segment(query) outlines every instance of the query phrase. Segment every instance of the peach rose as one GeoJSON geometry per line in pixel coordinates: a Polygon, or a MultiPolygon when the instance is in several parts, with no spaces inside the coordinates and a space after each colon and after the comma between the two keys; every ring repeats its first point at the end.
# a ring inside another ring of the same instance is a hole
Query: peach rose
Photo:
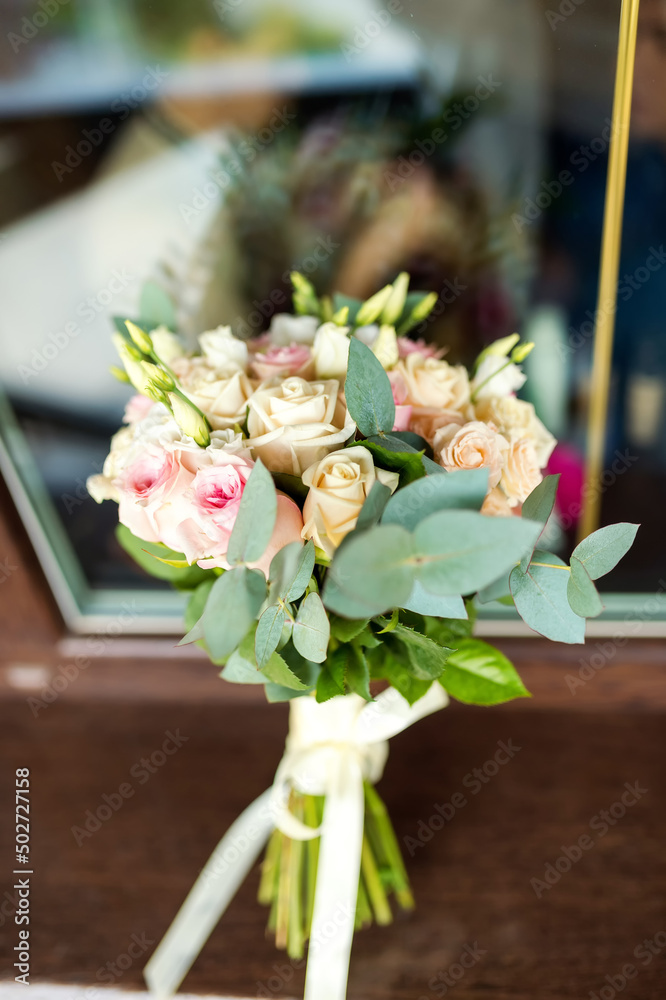
{"type": "Polygon", "coordinates": [[[509,396],[481,400],[475,407],[477,419],[493,423],[505,438],[524,437],[529,438],[534,444],[539,465],[543,470],[546,466],[557,442],[536,415],[534,407],[531,403],[509,396]]]}
{"type": "Polygon", "coordinates": [[[255,352],[251,359],[250,365],[252,373],[258,378],[265,381],[273,378],[282,377],[298,376],[307,380],[314,375],[314,367],[311,349],[308,345],[294,343],[286,347],[278,346],[269,346],[265,351],[255,352]]]}
{"type": "Polygon", "coordinates": [[[505,517],[512,516],[514,512],[514,508],[512,508],[506,496],[499,487],[495,487],[488,492],[481,508],[481,513],[488,516],[494,516],[505,517]]]}
{"type": "Polygon", "coordinates": [[[341,446],[354,433],[355,425],[339,396],[339,384],[337,380],[309,382],[296,376],[282,381],[274,380],[260,386],[249,400],[248,428],[250,437],[247,444],[271,471],[300,475],[307,468],[341,446]]]}
{"type": "Polygon", "coordinates": [[[437,431],[442,428],[451,425],[463,426],[466,421],[466,416],[462,411],[446,410],[429,407],[421,407],[413,406],[408,429],[424,438],[429,444],[433,444],[437,431]]]}
{"type": "Polygon", "coordinates": [[[330,559],[343,539],[355,526],[362,507],[375,482],[379,481],[388,486],[392,492],[397,488],[399,480],[398,474],[375,468],[371,451],[359,445],[331,453],[305,470],[302,477],[304,483],[309,489],[303,512],[304,519],[303,538],[313,538],[315,543],[330,559]]]}
{"type": "Polygon", "coordinates": [[[452,366],[445,361],[430,357],[425,357],[419,353],[411,353],[405,358],[399,361],[393,370],[400,373],[407,386],[407,402],[414,406],[461,410],[466,407],[470,400],[470,388],[467,370],[462,366],[452,366]]]}
{"type": "Polygon", "coordinates": [[[508,449],[508,442],[490,426],[479,421],[473,421],[461,427],[455,424],[442,428],[436,432],[433,446],[436,457],[442,466],[449,471],[461,469],[489,468],[489,484],[491,488],[498,485],[502,472],[504,455],[508,449]]]}
{"type": "Polygon", "coordinates": [[[542,480],[541,468],[533,441],[527,438],[514,438],[505,457],[503,470],[500,484],[511,506],[524,502],[532,491],[542,480]]]}

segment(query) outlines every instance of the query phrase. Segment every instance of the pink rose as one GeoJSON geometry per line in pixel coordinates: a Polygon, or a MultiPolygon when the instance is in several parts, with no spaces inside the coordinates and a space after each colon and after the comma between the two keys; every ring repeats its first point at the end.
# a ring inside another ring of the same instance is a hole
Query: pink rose
{"type": "Polygon", "coordinates": [[[437,349],[435,345],[428,344],[424,339],[414,340],[404,336],[397,338],[398,347],[400,359],[405,359],[409,354],[418,353],[427,358],[429,357],[439,359],[443,357],[446,352],[446,348],[437,349]]]}
{"type": "Polygon", "coordinates": [[[288,346],[271,346],[266,351],[256,353],[252,356],[251,363],[252,372],[258,379],[265,380],[280,377],[298,376],[307,380],[313,377],[314,371],[311,348],[304,344],[294,343],[288,346]]]}
{"type": "Polygon", "coordinates": [[[123,422],[127,424],[135,424],[147,417],[150,411],[155,404],[153,400],[141,394],[136,394],[130,399],[126,405],[123,418],[123,422]]]}
{"type": "Polygon", "coordinates": [[[408,392],[406,383],[400,372],[387,372],[390,381],[395,405],[395,421],[393,427],[393,431],[405,431],[409,430],[413,407],[406,403],[408,392]]]}
{"type": "MultiPolygon", "coordinates": [[[[248,564],[251,568],[259,569],[267,576],[272,559],[279,550],[292,542],[302,540],[303,521],[300,509],[294,501],[284,494],[278,492],[277,516],[275,526],[267,549],[261,559],[254,563],[248,564]]],[[[213,553],[207,558],[197,560],[202,568],[218,567],[228,569],[229,565],[226,559],[227,544],[221,546],[225,550],[213,553]]]]}
{"type": "Polygon", "coordinates": [[[162,531],[159,521],[159,514],[165,506],[170,506],[173,498],[179,496],[192,480],[192,473],[183,467],[175,454],[157,445],[150,445],[125,467],[115,484],[118,490],[119,520],[137,537],[150,542],[162,542],[162,531]]]}

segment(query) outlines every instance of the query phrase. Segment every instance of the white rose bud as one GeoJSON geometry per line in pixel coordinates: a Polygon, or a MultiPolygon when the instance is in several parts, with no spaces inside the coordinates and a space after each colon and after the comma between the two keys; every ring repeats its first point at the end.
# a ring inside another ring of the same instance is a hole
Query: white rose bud
{"type": "Polygon", "coordinates": [[[234,336],[229,326],[221,326],[216,329],[204,333],[198,338],[204,356],[208,362],[215,370],[217,374],[229,376],[239,372],[246,373],[248,362],[248,348],[246,343],[234,336]]]}
{"type": "Polygon", "coordinates": [[[349,346],[348,327],[339,327],[330,321],[319,327],[315,336],[312,350],[316,376],[320,378],[334,378],[342,381],[346,376],[349,352],[349,346]]]}
{"type": "Polygon", "coordinates": [[[394,492],[399,482],[399,474],[375,468],[372,455],[366,447],[358,446],[334,452],[305,470],[302,477],[304,484],[310,488],[304,506],[304,526],[302,534],[305,539],[313,538],[316,546],[322,549],[330,559],[343,539],[356,525],[360,511],[375,482],[380,481],[394,492]]]}
{"type": "Polygon", "coordinates": [[[313,316],[296,316],[289,314],[275,314],[272,318],[269,331],[271,342],[277,346],[288,346],[293,343],[312,345],[320,322],[318,318],[313,316]]]}
{"type": "Polygon", "coordinates": [[[491,354],[485,357],[479,365],[472,383],[472,397],[476,401],[497,397],[504,397],[514,394],[525,384],[526,377],[519,367],[512,363],[507,363],[506,358],[491,354]]]}

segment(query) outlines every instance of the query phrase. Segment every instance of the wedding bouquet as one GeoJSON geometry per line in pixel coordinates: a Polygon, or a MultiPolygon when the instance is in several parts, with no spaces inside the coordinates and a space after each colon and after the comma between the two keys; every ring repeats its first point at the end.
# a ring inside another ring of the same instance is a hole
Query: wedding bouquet
{"type": "Polygon", "coordinates": [[[603,610],[594,581],[611,570],[632,544],[638,526],[623,523],[600,529],[575,548],[569,565],[540,544],[555,505],[557,477],[543,475],[555,442],[530,405],[514,395],[526,381],[520,366],[532,348],[513,335],[484,349],[471,372],[447,362],[433,346],[407,336],[426,319],[436,303],[435,294],[409,293],[406,273],[363,303],[341,296],[319,298],[307,278],[293,274],[295,315],[275,315],[265,335],[245,343],[224,326],[201,335],[199,353],[190,353],[167,327],[118,320],[115,341],[124,366],[114,372],[139,392],[131,400],[102,472],[87,483],[93,498],[118,502],[120,543],[144,568],[190,592],[184,642],[201,645],[227,682],[263,685],[269,702],[291,701],[290,733],[273,787],[243,814],[221,842],[146,971],[155,992],[169,996],[178,985],[267,840],[258,898],[270,908],[269,925],[277,944],[298,960],[311,938],[306,998],[344,998],[353,929],[391,921],[391,899],[407,910],[414,905],[393,828],[374,786],[381,776],[390,736],[454,699],[486,706],[528,695],[514,667],[498,649],[472,636],[476,605],[495,601],[512,602],[528,627],[552,640],[583,643],[586,619],[603,610]]]}

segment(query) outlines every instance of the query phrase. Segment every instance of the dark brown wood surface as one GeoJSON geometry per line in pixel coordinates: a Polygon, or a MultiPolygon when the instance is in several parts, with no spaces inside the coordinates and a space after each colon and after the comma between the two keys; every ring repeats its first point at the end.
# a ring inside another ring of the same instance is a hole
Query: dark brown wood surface
{"type": "MultiPolygon", "coordinates": [[[[645,939],[666,943],[666,875],[664,777],[666,729],[662,712],[545,710],[536,703],[490,711],[453,706],[396,738],[380,790],[389,805],[400,839],[422,837],[405,852],[419,909],[388,928],[374,928],[355,937],[349,1000],[417,1000],[444,995],[441,975],[452,969],[467,945],[484,953],[454,987],[458,1000],[589,998],[630,962],[638,971],[621,992],[626,999],[660,1000],[666,992],[666,954],[634,953],[645,939]],[[586,833],[594,845],[538,899],[531,883],[586,833]],[[472,771],[492,760],[500,742],[521,748],[477,789],[472,771]],[[618,813],[625,786],[638,782],[638,800],[603,833],[602,809],[618,813]],[[467,801],[440,830],[435,806],[448,804],[457,792],[467,801]]],[[[31,934],[34,979],[97,985],[107,963],[125,954],[132,935],[158,941],[223,831],[248,802],[268,786],[281,751],[288,716],[282,707],[231,701],[196,705],[164,700],[161,704],[57,700],[35,718],[22,698],[0,700],[3,799],[12,792],[15,767],[31,768],[34,867],[31,934]],[[127,781],[135,793],[79,847],[71,830],[127,781]],[[143,782],[140,761],[160,748],[167,730],[188,737],[179,750],[143,782]]],[[[191,991],[251,995],[298,996],[303,977],[264,937],[265,912],[255,901],[256,869],[213,935],[183,987],[191,991]]],[[[10,822],[3,822],[0,852],[8,891],[13,857],[10,822]]],[[[140,986],[143,956],[114,981],[122,987],[140,986]]],[[[6,967],[16,929],[8,919],[1,929],[6,967]]]]}

